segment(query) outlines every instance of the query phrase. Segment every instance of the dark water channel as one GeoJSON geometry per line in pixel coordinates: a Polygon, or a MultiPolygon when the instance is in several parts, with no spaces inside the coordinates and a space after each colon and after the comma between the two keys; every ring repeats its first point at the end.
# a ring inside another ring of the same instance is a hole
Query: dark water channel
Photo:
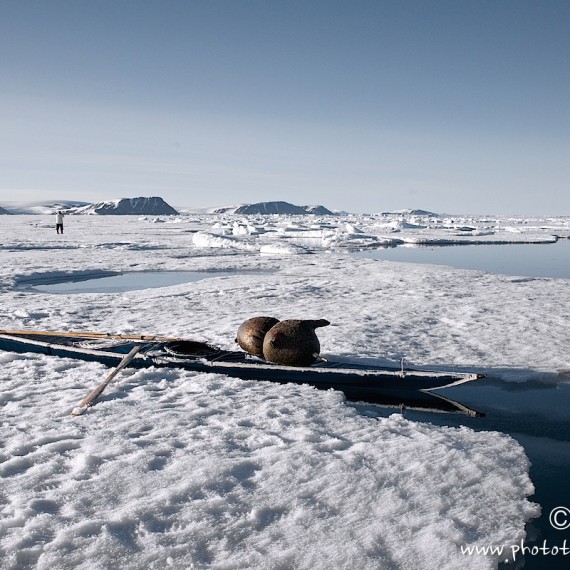
{"type": "MultiPolygon", "coordinates": [[[[565,543],[570,553],[570,489],[569,483],[570,467],[570,383],[542,382],[530,379],[525,382],[508,382],[495,378],[489,377],[484,380],[438,391],[437,392],[474,409],[485,412],[486,416],[474,418],[458,414],[429,413],[406,409],[405,415],[409,420],[429,422],[433,424],[456,427],[463,425],[478,431],[499,431],[509,434],[523,446],[531,463],[530,476],[535,488],[535,494],[529,499],[540,504],[542,511],[540,518],[529,521],[524,546],[529,548],[545,546],[554,552],[554,547],[561,549],[565,543]],[[558,530],[551,525],[549,518],[552,510],[561,507],[569,510],[562,512],[557,521],[563,524],[567,521],[569,528],[558,530]]],[[[570,569],[570,554],[563,555],[561,550],[556,555],[529,551],[524,556],[518,555],[515,563],[499,564],[501,569],[549,570],[570,569]]],[[[386,409],[381,412],[365,405],[356,405],[363,413],[385,415],[395,411],[386,409]]],[[[465,567],[469,568],[469,557],[466,555],[465,567]]]]}

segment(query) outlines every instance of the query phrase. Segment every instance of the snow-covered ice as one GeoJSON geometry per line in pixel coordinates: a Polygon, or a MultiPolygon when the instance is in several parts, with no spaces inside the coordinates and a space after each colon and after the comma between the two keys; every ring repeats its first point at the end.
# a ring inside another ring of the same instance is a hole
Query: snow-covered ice
{"type": "MultiPolygon", "coordinates": [[[[0,353],[2,425],[0,431],[0,558],[3,568],[305,568],[496,568],[496,556],[464,556],[460,547],[516,544],[524,535],[525,522],[541,512],[528,498],[533,492],[525,450],[507,434],[442,427],[408,420],[396,413],[370,419],[346,404],[340,393],[173,370],[124,370],[93,409],[82,417],[70,417],[71,408],[108,372],[102,365],[36,355],[0,353]]],[[[379,218],[304,221],[275,217],[247,222],[261,231],[231,231],[235,224],[248,227],[240,217],[196,215],[164,219],[66,216],[64,236],[58,236],[49,216],[0,216],[1,296],[0,329],[88,330],[178,336],[203,340],[232,350],[239,323],[257,314],[286,318],[327,318],[333,325],[318,331],[324,355],[408,362],[427,366],[487,372],[511,381],[523,381],[530,376],[564,382],[570,368],[567,353],[570,283],[563,279],[524,279],[475,271],[356,258],[340,250],[355,239],[372,241],[422,232],[435,240],[447,237],[450,222],[442,220],[430,231],[430,221],[388,231],[379,218]],[[146,270],[236,271],[176,286],[110,294],[48,294],[26,289],[26,285],[69,277],[146,270]],[[313,250],[291,238],[295,226],[317,245],[313,250]]],[[[562,220],[478,222],[476,232],[510,233],[515,240],[530,241],[528,236],[567,236],[569,222],[562,220]]]]}

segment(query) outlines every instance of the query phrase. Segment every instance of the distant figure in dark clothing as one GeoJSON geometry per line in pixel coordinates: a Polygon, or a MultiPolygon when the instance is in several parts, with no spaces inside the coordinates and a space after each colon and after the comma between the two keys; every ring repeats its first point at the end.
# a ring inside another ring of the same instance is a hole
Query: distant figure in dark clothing
{"type": "Polygon", "coordinates": [[[63,219],[64,215],[63,215],[62,211],[58,211],[56,215],[56,231],[59,235],[59,233],[63,234],[63,219]]]}

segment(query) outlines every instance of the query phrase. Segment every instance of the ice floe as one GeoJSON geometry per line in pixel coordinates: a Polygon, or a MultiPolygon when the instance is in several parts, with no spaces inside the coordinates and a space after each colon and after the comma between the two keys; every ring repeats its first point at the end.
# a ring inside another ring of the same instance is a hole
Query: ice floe
{"type": "MultiPolygon", "coordinates": [[[[172,370],[125,370],[90,414],[74,419],[68,412],[108,371],[101,365],[37,355],[0,353],[0,404],[3,420],[0,430],[1,511],[0,556],[4,568],[109,568],[118,564],[126,568],[368,568],[496,568],[497,555],[467,557],[461,547],[516,544],[524,535],[525,522],[539,514],[539,507],[527,499],[534,492],[524,449],[507,434],[441,427],[407,420],[398,414],[372,419],[346,405],[342,394],[172,370]]],[[[384,239],[380,216],[339,221],[253,218],[250,223],[261,233],[223,234],[221,225],[243,224],[243,217],[187,215],[174,224],[156,224],[146,218],[68,217],[61,237],[46,216],[6,216],[1,219],[0,329],[92,330],[178,336],[204,340],[232,350],[238,325],[251,315],[268,314],[280,318],[326,318],[333,323],[319,334],[323,354],[395,362],[401,359],[424,366],[483,371],[514,382],[537,376],[563,380],[570,364],[565,350],[570,294],[568,279],[523,279],[446,267],[378,261],[337,253],[357,236],[370,243],[384,239]],[[112,294],[56,295],[21,289],[22,280],[61,278],[66,275],[145,271],[236,271],[186,284],[112,294]],[[290,234],[305,232],[320,242],[314,249],[295,242],[290,234]],[[318,255],[281,255],[309,249],[318,255]],[[347,232],[347,222],[362,231],[347,232]]],[[[535,221],[532,231],[511,232],[521,242],[537,232],[561,236],[569,231],[566,220],[557,223],[535,221]]],[[[476,231],[500,233],[501,223],[478,222],[476,231]]],[[[441,239],[449,230],[437,226],[431,239],[441,239]]],[[[428,230],[402,227],[395,235],[428,230]]]]}

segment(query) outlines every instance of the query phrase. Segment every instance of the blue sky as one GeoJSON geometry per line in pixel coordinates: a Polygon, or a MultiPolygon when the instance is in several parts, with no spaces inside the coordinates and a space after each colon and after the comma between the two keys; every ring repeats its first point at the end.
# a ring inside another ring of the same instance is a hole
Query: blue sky
{"type": "Polygon", "coordinates": [[[1,0],[0,9],[0,201],[74,199],[87,201],[158,195],[174,206],[204,207],[272,200],[283,200],[357,212],[374,212],[410,207],[442,212],[570,215],[570,2],[563,0],[344,1],[332,0],[202,0],[1,0]]]}

